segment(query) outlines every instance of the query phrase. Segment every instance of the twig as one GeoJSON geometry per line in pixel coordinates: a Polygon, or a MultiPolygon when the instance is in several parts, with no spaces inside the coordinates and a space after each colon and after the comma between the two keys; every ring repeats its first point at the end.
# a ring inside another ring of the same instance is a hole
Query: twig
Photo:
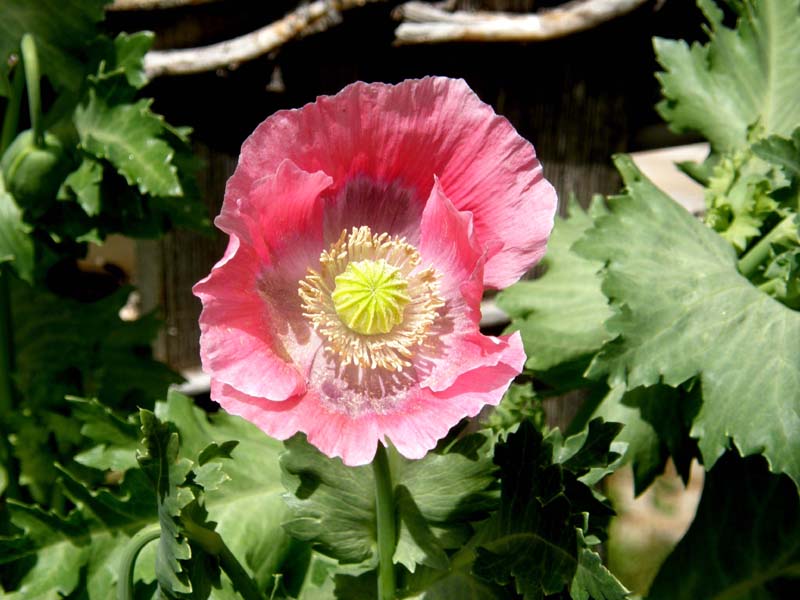
{"type": "Polygon", "coordinates": [[[115,11],[130,11],[167,9],[189,5],[194,5],[221,1],[219,0],[114,0],[114,2],[106,7],[106,10],[115,11]]]}
{"type": "Polygon", "coordinates": [[[588,29],[629,12],[648,0],[577,0],[555,8],[531,14],[515,14],[495,12],[469,12],[461,11],[449,12],[427,3],[412,1],[398,6],[394,12],[395,17],[404,21],[395,31],[397,44],[435,43],[457,41],[539,41],[557,38],[588,29]]]}
{"type": "Polygon", "coordinates": [[[281,19],[257,30],[242,36],[204,47],[174,50],[148,52],[144,60],[145,72],[149,78],[167,74],[171,75],[195,73],[235,66],[242,62],[254,59],[270,52],[284,44],[311,31],[319,32],[340,21],[339,12],[380,0],[316,0],[309,4],[298,8],[281,19]]]}

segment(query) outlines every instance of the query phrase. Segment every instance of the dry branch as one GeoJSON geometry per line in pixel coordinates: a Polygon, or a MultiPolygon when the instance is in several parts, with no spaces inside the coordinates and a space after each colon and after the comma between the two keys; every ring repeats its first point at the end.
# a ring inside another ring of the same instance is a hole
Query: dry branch
{"type": "Polygon", "coordinates": [[[577,0],[555,8],[531,14],[515,14],[483,11],[473,12],[459,11],[449,12],[429,3],[413,1],[401,5],[394,11],[395,17],[404,21],[395,31],[397,44],[435,43],[457,41],[539,41],[557,38],[588,29],[629,12],[648,0],[577,0]]]}
{"type": "Polygon", "coordinates": [[[149,78],[165,75],[188,74],[233,67],[242,62],[249,61],[272,51],[284,44],[311,31],[317,32],[326,29],[340,21],[340,12],[346,10],[382,0],[317,0],[298,8],[281,19],[245,35],[205,47],[147,52],[145,59],[145,72],[149,78]]]}
{"type": "Polygon", "coordinates": [[[205,4],[220,1],[218,0],[115,0],[112,4],[107,6],[107,10],[116,11],[129,11],[166,9],[189,5],[205,4]]]}

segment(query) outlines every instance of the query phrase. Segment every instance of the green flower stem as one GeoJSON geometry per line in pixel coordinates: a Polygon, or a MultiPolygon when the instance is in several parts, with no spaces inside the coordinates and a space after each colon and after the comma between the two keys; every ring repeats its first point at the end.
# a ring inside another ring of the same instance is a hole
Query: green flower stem
{"type": "Polygon", "coordinates": [[[769,295],[775,295],[781,283],[778,279],[773,279],[768,281],[767,281],[758,286],[758,289],[769,295]]]}
{"type": "Polygon", "coordinates": [[[18,65],[14,72],[12,92],[7,105],[3,118],[2,133],[0,133],[0,157],[10,145],[17,133],[20,109],[24,87],[24,73],[21,65],[18,65]]]}
{"type": "Polygon", "coordinates": [[[789,215],[781,221],[740,259],[738,263],[738,267],[741,274],[748,278],[752,277],[760,265],[764,263],[769,256],[770,250],[772,245],[786,239],[796,236],[797,225],[794,223],[795,215],[789,215]]]}
{"type": "Polygon", "coordinates": [[[227,546],[221,536],[215,531],[199,526],[190,520],[183,520],[182,523],[184,532],[188,538],[195,542],[207,552],[218,557],[222,569],[228,576],[235,590],[239,592],[244,600],[263,600],[263,596],[259,591],[257,585],[227,546]]]}
{"type": "Polygon", "coordinates": [[[393,488],[387,452],[385,447],[379,442],[376,456],[372,462],[376,488],[376,506],[379,570],[378,575],[378,600],[395,600],[396,590],[395,573],[393,559],[396,543],[396,524],[393,488]]]}
{"type": "Polygon", "coordinates": [[[40,86],[40,74],[38,56],[35,41],[32,35],[26,33],[22,39],[21,46],[22,56],[27,88],[27,92],[31,124],[34,134],[34,142],[39,148],[44,147],[44,134],[42,120],[40,86]]]}
{"type": "Polygon", "coordinates": [[[9,270],[0,265],[0,460],[6,465],[7,485],[4,495],[8,498],[19,498],[17,466],[13,456],[13,450],[7,437],[5,420],[13,414],[14,400],[14,388],[12,378],[14,363],[13,328],[12,330],[9,282],[9,270]]]}
{"type": "Polygon", "coordinates": [[[133,577],[135,562],[141,550],[150,542],[160,537],[160,526],[157,524],[141,530],[134,535],[125,547],[119,566],[117,593],[117,600],[134,600],[134,586],[133,577]]]}
{"type": "Polygon", "coordinates": [[[10,291],[8,281],[10,274],[0,265],[0,418],[10,415],[13,408],[13,389],[12,374],[14,366],[13,345],[10,298],[10,291]]]}

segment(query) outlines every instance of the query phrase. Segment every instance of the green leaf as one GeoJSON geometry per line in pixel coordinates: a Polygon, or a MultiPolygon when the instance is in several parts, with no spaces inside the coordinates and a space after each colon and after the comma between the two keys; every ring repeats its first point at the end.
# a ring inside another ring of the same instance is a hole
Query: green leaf
{"type": "Polygon", "coordinates": [[[248,597],[257,596],[261,593],[215,529],[217,524],[209,520],[205,504],[205,492],[217,490],[228,478],[211,461],[228,457],[236,442],[213,443],[202,450],[194,462],[179,456],[180,439],[172,423],[161,423],[152,412],[141,410],[141,417],[144,449],[137,456],[142,469],[157,489],[160,542],[156,560],[156,572],[159,595],[169,598],[189,598],[201,600],[210,596],[212,588],[222,589],[221,568],[229,575],[233,589],[248,597]]]}
{"type": "Polygon", "coordinates": [[[790,135],[800,122],[800,105],[795,101],[800,95],[800,46],[795,42],[800,28],[800,3],[796,0],[745,0],[729,3],[739,17],[735,30],[722,25],[723,13],[711,0],[698,0],[699,4],[710,24],[709,43],[704,46],[696,43],[690,47],[684,42],[655,38],[655,47],[658,60],[666,71],[658,74],[665,99],[657,106],[660,113],[676,131],[698,131],[706,137],[716,152],[734,150],[747,144],[750,126],[756,125],[755,134],[759,136],[773,134],[790,135]]]}
{"type": "Polygon", "coordinates": [[[217,523],[215,530],[225,541],[232,552],[249,571],[261,589],[272,589],[274,577],[291,562],[293,555],[302,553],[304,545],[294,541],[281,526],[289,514],[282,497],[284,490],[278,456],[283,450],[283,444],[267,436],[255,426],[243,419],[220,412],[209,417],[186,397],[171,391],[166,403],[157,403],[155,412],[159,419],[175,423],[180,431],[182,452],[191,457],[209,453],[209,444],[214,441],[223,449],[230,448],[229,441],[235,439],[238,443],[222,467],[229,479],[217,489],[205,491],[205,506],[208,512],[208,519],[217,523]]]}
{"type": "Polygon", "coordinates": [[[580,550],[578,567],[570,588],[570,595],[573,600],[625,600],[629,594],[628,590],[607,570],[598,554],[586,546],[586,541],[580,529],[578,534],[580,550]]]}
{"type": "Polygon", "coordinates": [[[626,390],[623,385],[612,389],[595,410],[594,416],[626,424],[616,440],[626,444],[624,462],[631,462],[634,472],[634,483],[636,495],[643,492],[664,469],[668,457],[672,457],[677,470],[684,482],[688,482],[691,464],[696,455],[696,442],[688,436],[692,421],[699,408],[700,398],[698,385],[686,390],[683,386],[675,388],[663,384],[626,390]]]}
{"type": "Polygon", "coordinates": [[[508,600],[510,596],[509,590],[477,577],[470,572],[469,565],[456,565],[448,571],[444,572],[423,567],[417,570],[409,585],[404,591],[404,597],[411,598],[415,600],[508,600]]]}
{"type": "Polygon", "coordinates": [[[800,583],[800,502],[795,487],[787,477],[771,475],[761,457],[740,458],[731,452],[718,461],[705,480],[702,497],[694,520],[689,530],[661,568],[650,590],[648,600],[695,600],[699,598],[733,598],[745,600],[777,599],[794,597],[800,583]]]}
{"type": "Polygon", "coordinates": [[[85,466],[105,471],[110,470],[122,472],[137,466],[135,453],[139,445],[138,427],[132,422],[120,419],[108,408],[95,400],[87,400],[69,397],[73,418],[82,424],[80,433],[94,444],[91,448],[75,455],[76,462],[85,466]]]}
{"type": "Polygon", "coordinates": [[[121,33],[116,36],[110,51],[104,58],[103,62],[100,66],[97,80],[109,79],[120,75],[124,76],[130,86],[136,89],[144,87],[148,81],[144,69],[144,56],[153,44],[154,34],[148,31],[144,31],[131,34],[121,33]]]}
{"type": "Polygon", "coordinates": [[[758,158],[750,147],[722,157],[713,168],[705,194],[706,203],[708,208],[705,219],[707,224],[735,247],[740,254],[745,249],[752,238],[758,237],[765,222],[776,214],[786,215],[786,210],[781,208],[775,194],[787,187],[788,181],[779,168],[758,158]]]}
{"type": "Polygon", "coordinates": [[[375,550],[374,485],[369,467],[347,467],[337,460],[330,460],[311,446],[299,435],[284,442],[288,452],[282,455],[280,460],[285,487],[292,493],[286,498],[292,517],[283,525],[291,535],[305,541],[313,541],[315,549],[344,563],[359,563],[369,559],[375,550]]]}
{"type": "Polygon", "coordinates": [[[169,145],[158,137],[164,130],[163,118],[150,111],[151,100],[143,99],[134,104],[109,105],[93,89],[89,95],[88,103],[80,105],[75,111],[74,122],[79,134],[82,148],[97,158],[109,160],[125,178],[129,185],[136,186],[141,193],[162,196],[181,196],[182,190],[172,159],[174,152],[169,145]]]}
{"type": "Polygon", "coordinates": [[[462,438],[443,453],[430,452],[421,460],[403,460],[395,467],[397,484],[405,486],[415,501],[426,520],[438,527],[456,526],[481,519],[497,507],[498,495],[495,484],[495,466],[492,462],[492,443],[483,433],[476,433],[462,438]]]}
{"type": "Polygon", "coordinates": [[[789,139],[776,135],[761,140],[752,146],[753,152],[762,159],[773,164],[779,165],[783,170],[787,178],[796,182],[800,180],[800,126],[794,131],[789,139]]]}
{"type": "Polygon", "coordinates": [[[0,173],[0,264],[9,263],[19,277],[27,282],[31,283],[33,279],[34,259],[34,248],[32,239],[29,235],[30,227],[24,223],[22,213],[10,193],[6,191],[0,173]]]}
{"type": "Polygon", "coordinates": [[[501,292],[497,298],[498,305],[512,318],[511,330],[520,330],[528,359],[525,367],[535,371],[545,371],[565,363],[580,361],[585,366],[590,358],[610,337],[603,324],[611,314],[607,299],[600,290],[599,262],[583,258],[571,251],[571,246],[592,225],[593,219],[603,214],[602,200],[595,199],[588,213],[584,212],[576,202],[570,202],[570,215],[568,219],[557,218],[548,245],[548,250],[541,264],[547,269],[543,276],[533,281],[522,281],[501,292]]]}
{"type": "MultiPolygon", "coordinates": [[[[163,467],[174,476],[171,483],[153,471],[168,502],[162,502],[162,522],[190,496],[189,515],[196,523],[218,522],[215,529],[256,580],[261,590],[273,588],[275,579],[304,549],[286,535],[280,526],[286,515],[279,478],[278,454],[283,446],[243,420],[220,412],[209,418],[187,398],[173,392],[166,403],[156,404],[156,414],[177,424],[182,442],[179,454],[173,455],[171,428],[150,423],[151,433],[159,438],[151,440],[151,453],[163,453],[147,467],[163,467]],[[208,515],[196,511],[200,483],[212,483],[202,494],[208,515]],[[230,453],[223,466],[229,479],[222,480],[214,466],[230,453]],[[192,468],[192,477],[185,477],[180,488],[176,483],[187,466],[192,468]],[[230,439],[240,442],[234,449],[230,439]]],[[[56,593],[69,594],[85,584],[90,599],[106,599],[116,597],[116,567],[132,534],[159,523],[158,500],[143,471],[136,466],[122,473],[109,470],[98,479],[97,472],[76,468],[60,468],[62,489],[77,508],[65,518],[17,503],[11,508],[13,524],[22,530],[22,535],[0,538],[0,562],[4,562],[2,582],[11,599],[56,598],[56,593]],[[14,581],[9,581],[5,574],[14,574],[14,581]]],[[[72,401],[81,407],[74,414],[85,420],[83,430],[98,440],[106,440],[105,457],[128,452],[128,458],[116,459],[125,466],[135,459],[135,448],[130,445],[129,422],[117,420],[95,402],[72,401]],[[119,447],[114,447],[115,431],[120,432],[119,447]]],[[[155,543],[145,548],[136,563],[137,579],[147,581],[154,579],[155,543]]],[[[215,565],[198,559],[203,557],[193,548],[195,559],[186,566],[195,583],[209,584],[208,577],[193,570],[209,570],[215,565]]],[[[228,580],[222,579],[222,588],[214,591],[215,599],[237,598],[228,580]]]]}
{"type": "Polygon", "coordinates": [[[398,539],[396,549],[393,558],[394,562],[402,565],[413,573],[418,564],[446,570],[449,564],[448,557],[433,531],[417,505],[412,495],[406,487],[401,485],[396,488],[395,495],[396,508],[399,518],[398,539]]]}
{"type": "Polygon", "coordinates": [[[625,424],[617,439],[619,443],[625,443],[624,463],[630,463],[634,473],[634,488],[637,495],[643,492],[664,469],[668,456],[667,450],[652,425],[643,418],[637,405],[630,406],[625,400],[625,387],[621,385],[610,390],[592,413],[592,417],[625,424]]]}
{"type": "Polygon", "coordinates": [[[597,420],[590,433],[575,439],[564,446],[557,435],[545,440],[530,422],[524,422],[495,451],[495,461],[501,469],[501,504],[498,512],[479,533],[477,553],[473,572],[482,579],[504,585],[514,582],[516,590],[527,600],[560,593],[571,585],[578,570],[580,545],[584,533],[598,531],[596,523],[603,523],[612,513],[608,506],[596,499],[590,488],[577,478],[588,469],[604,467],[609,459],[606,431],[611,429],[597,420]],[[572,441],[582,439],[588,443],[585,449],[572,441]],[[563,464],[557,464],[558,457],[566,458],[563,464]],[[576,470],[570,470],[570,459],[576,470]]]}
{"type": "Polygon", "coordinates": [[[580,476],[584,475],[594,468],[606,468],[617,460],[621,456],[612,445],[624,426],[619,423],[605,422],[599,419],[593,419],[585,430],[562,440],[557,429],[547,438],[553,446],[553,463],[562,465],[580,476]]]}
{"type": "Polygon", "coordinates": [[[356,575],[347,573],[343,574],[337,573],[334,578],[335,584],[335,588],[334,597],[338,600],[379,600],[377,593],[377,578],[376,571],[371,571],[356,575]]]}
{"type": "Polygon", "coordinates": [[[139,404],[152,406],[153,398],[163,397],[169,384],[179,382],[180,378],[163,364],[152,359],[150,345],[161,323],[151,314],[136,321],[126,322],[119,319],[119,311],[128,299],[130,288],[122,288],[110,296],[93,303],[84,303],[62,297],[17,282],[12,287],[12,306],[17,367],[16,381],[28,407],[60,406],[65,396],[92,396],[113,407],[132,407],[139,404]]]}
{"type": "Polygon", "coordinates": [[[337,568],[336,561],[314,552],[305,573],[297,600],[330,600],[334,595],[335,584],[333,574],[337,568]]]}
{"type": "MultiPolygon", "coordinates": [[[[8,507],[13,523],[24,532],[24,537],[0,539],[0,564],[4,564],[3,571],[7,570],[7,576],[13,576],[12,581],[4,581],[5,591],[3,598],[9,600],[27,600],[39,598],[57,598],[67,596],[79,585],[82,569],[92,553],[86,520],[76,513],[65,519],[52,512],[47,512],[38,507],[24,505],[10,499],[8,507]],[[36,560],[24,562],[34,556],[36,560]]],[[[102,546],[98,543],[97,550],[102,546]]]]}
{"type": "Polygon", "coordinates": [[[179,519],[183,511],[194,499],[192,492],[183,485],[192,467],[192,462],[186,458],[178,459],[179,443],[179,435],[166,423],[160,423],[152,412],[140,410],[144,448],[137,458],[142,469],[156,488],[158,500],[158,513],[161,533],[156,560],[156,574],[158,579],[160,592],[170,598],[192,593],[193,589],[188,570],[184,570],[182,562],[187,561],[192,557],[192,550],[188,542],[181,533],[179,519]]]}
{"type": "Polygon", "coordinates": [[[677,471],[683,479],[684,483],[688,484],[692,460],[696,458],[697,448],[695,441],[689,435],[693,421],[701,406],[702,398],[700,387],[691,382],[675,388],[664,385],[657,385],[650,387],[641,387],[628,391],[622,401],[632,406],[638,406],[643,419],[653,427],[672,459],[677,471]]]}
{"type": "Polygon", "coordinates": [[[800,310],[800,248],[795,248],[781,252],[775,256],[766,266],[763,275],[767,282],[762,287],[769,286],[769,294],[787,306],[795,310],[800,310]]]}
{"type": "MultiPolygon", "coordinates": [[[[471,522],[484,518],[497,502],[496,492],[492,490],[494,467],[489,456],[491,445],[485,436],[476,434],[443,454],[432,452],[419,461],[409,461],[394,454],[391,467],[397,505],[399,538],[394,560],[413,572],[418,564],[446,568],[445,550],[460,547],[472,533],[471,522]]],[[[340,460],[327,458],[298,435],[285,442],[288,451],[281,458],[285,485],[291,493],[286,500],[294,516],[284,524],[286,529],[297,538],[312,542],[316,550],[337,559],[341,563],[374,566],[376,545],[375,488],[372,469],[368,467],[346,467],[340,460]]]]}
{"type": "Polygon", "coordinates": [[[539,430],[543,429],[545,422],[545,414],[541,399],[536,395],[531,382],[523,384],[512,383],[500,403],[488,416],[485,420],[486,427],[501,435],[513,430],[524,420],[530,420],[539,430]]]}
{"type": "Polygon", "coordinates": [[[71,191],[86,214],[90,216],[98,215],[101,211],[101,185],[103,173],[102,165],[93,159],[85,158],[78,168],[67,176],[58,195],[60,200],[69,200],[71,191]]]}
{"type": "Polygon", "coordinates": [[[800,430],[800,401],[796,392],[800,383],[800,360],[796,342],[800,335],[800,315],[753,287],[737,270],[736,256],[729,245],[646,180],[625,155],[615,160],[628,188],[626,195],[610,199],[611,215],[599,220],[578,244],[579,252],[607,263],[603,288],[619,311],[606,326],[619,337],[606,345],[591,364],[589,376],[607,377],[610,387],[624,385],[629,389],[663,383],[674,387],[698,375],[702,386],[702,405],[693,422],[691,435],[697,439],[707,469],[728,449],[731,438],[743,455],[763,453],[774,471],[787,473],[800,484],[800,450],[795,432],[800,430]]]}
{"type": "Polygon", "coordinates": [[[134,533],[138,528],[139,523],[151,521],[156,515],[156,507],[157,499],[147,478],[142,471],[136,470],[126,473],[120,484],[113,487],[101,487],[92,490],[77,476],[64,467],[57,466],[63,488],[68,497],[75,503],[87,511],[108,530],[129,533],[134,533]]]}
{"type": "Polygon", "coordinates": [[[76,92],[83,83],[88,55],[86,46],[97,34],[96,23],[102,20],[104,15],[104,6],[110,0],[4,0],[0,8],[0,79],[7,79],[9,71],[8,57],[13,53],[18,53],[21,39],[25,33],[31,33],[35,38],[41,69],[57,89],[66,88],[76,92]]]}

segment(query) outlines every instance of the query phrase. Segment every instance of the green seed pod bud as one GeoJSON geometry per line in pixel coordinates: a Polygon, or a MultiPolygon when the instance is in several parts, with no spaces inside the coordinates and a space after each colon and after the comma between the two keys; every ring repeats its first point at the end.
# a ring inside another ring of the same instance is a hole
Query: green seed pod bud
{"type": "Polygon", "coordinates": [[[8,190],[14,197],[20,207],[41,214],[56,198],[57,191],[71,170],[71,163],[59,139],[53,135],[46,132],[41,148],[35,144],[34,133],[31,129],[20,133],[8,148],[0,161],[0,165],[8,190]]]}

